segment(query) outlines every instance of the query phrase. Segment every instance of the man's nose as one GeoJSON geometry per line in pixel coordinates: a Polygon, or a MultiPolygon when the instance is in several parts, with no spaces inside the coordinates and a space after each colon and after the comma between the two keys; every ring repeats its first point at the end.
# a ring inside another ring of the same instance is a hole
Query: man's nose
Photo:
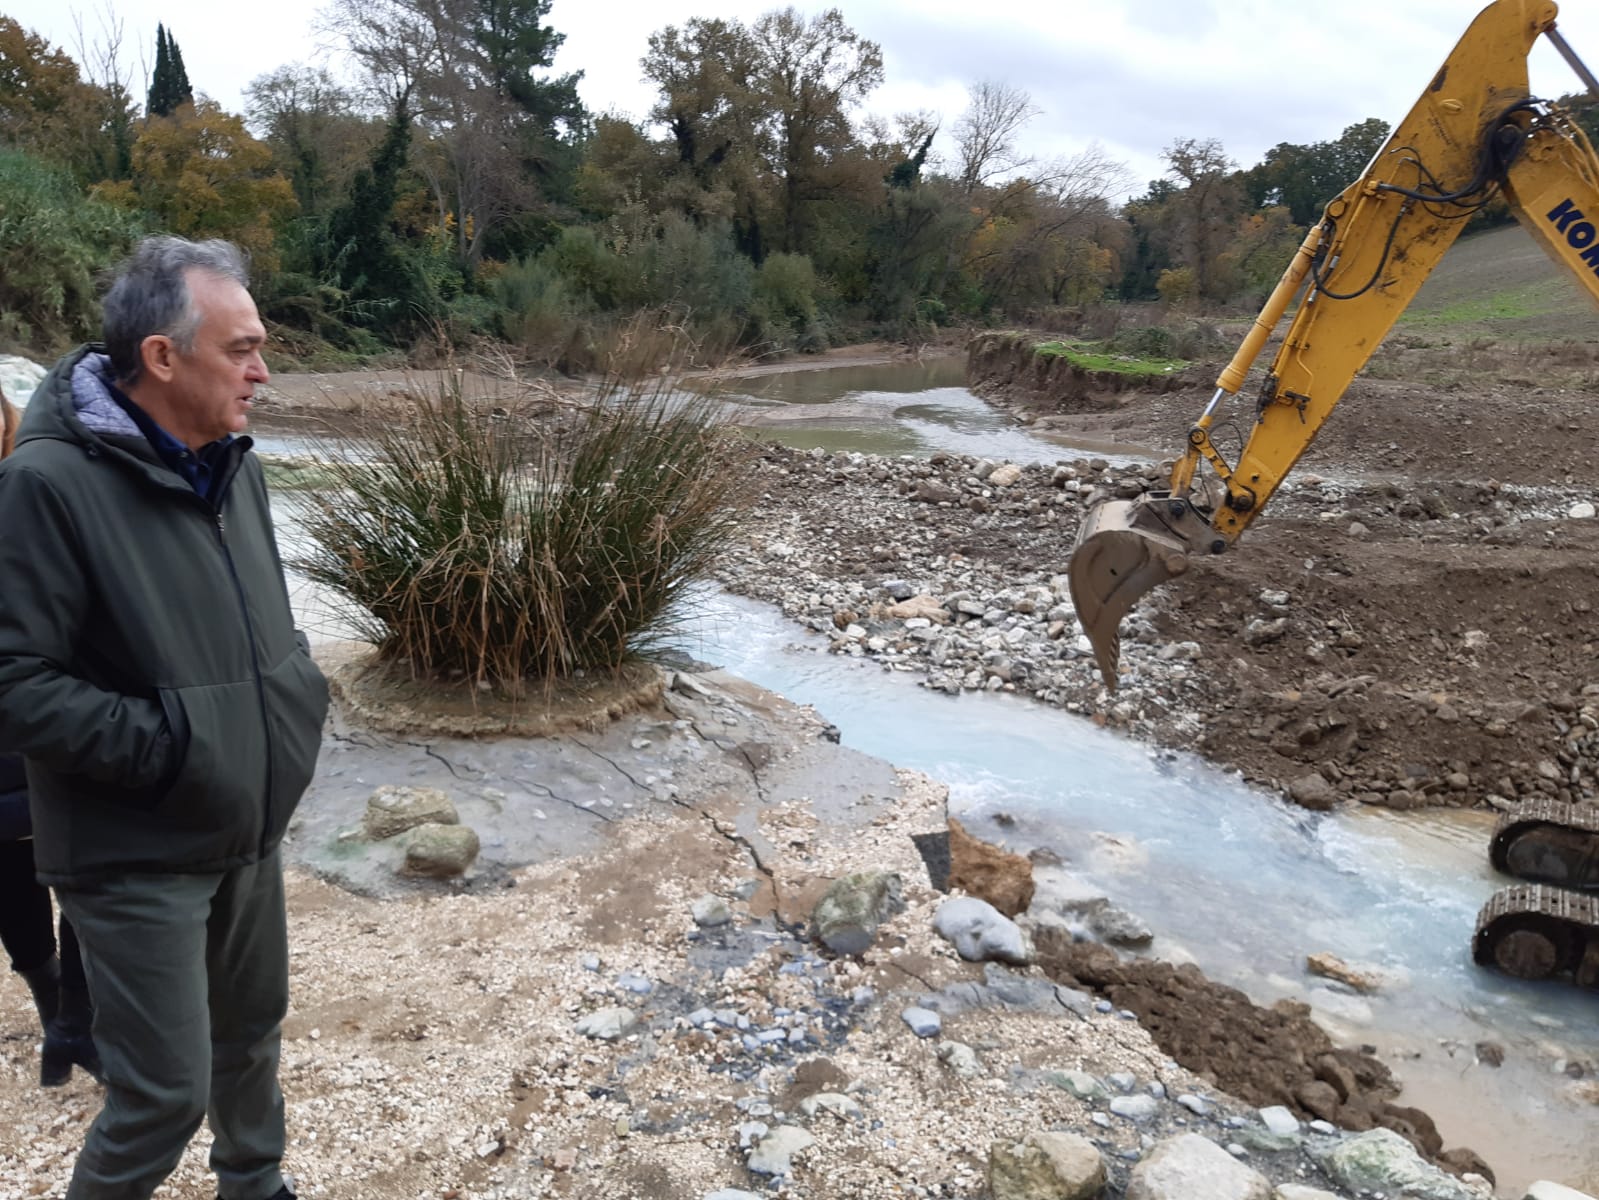
{"type": "Polygon", "coordinates": [[[256,383],[267,383],[270,378],[270,373],[260,353],[256,353],[251,356],[246,378],[256,383]]]}

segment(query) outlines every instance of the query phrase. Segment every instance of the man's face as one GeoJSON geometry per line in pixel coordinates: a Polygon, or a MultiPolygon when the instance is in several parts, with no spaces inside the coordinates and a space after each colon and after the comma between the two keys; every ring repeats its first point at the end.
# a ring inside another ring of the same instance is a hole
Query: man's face
{"type": "Polygon", "coordinates": [[[184,428],[178,435],[205,443],[245,430],[256,386],[270,377],[261,356],[266,334],[250,293],[235,281],[198,271],[190,271],[187,278],[190,295],[200,320],[192,349],[186,351],[171,346],[166,398],[172,412],[184,428]]]}

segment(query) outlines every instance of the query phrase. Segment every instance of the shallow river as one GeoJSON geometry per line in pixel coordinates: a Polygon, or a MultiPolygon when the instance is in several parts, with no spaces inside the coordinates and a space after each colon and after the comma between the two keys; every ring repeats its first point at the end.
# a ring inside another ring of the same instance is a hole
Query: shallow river
{"type": "MultiPolygon", "coordinates": [[[[951,786],[951,802],[982,835],[1020,850],[1045,845],[1157,931],[1152,954],[1197,961],[1213,979],[1239,987],[1263,1005],[1285,996],[1308,1000],[1341,1043],[1373,1045],[1406,1085],[1402,1101],[1430,1112],[1449,1145],[1470,1145],[1498,1170],[1501,1195],[1511,1196],[1536,1177],[1599,1190],[1599,1149],[1591,1135],[1596,1112],[1564,1070],[1599,1063],[1599,996],[1560,986],[1524,985],[1475,968],[1467,950],[1476,912],[1497,885],[1483,850],[1492,817],[1475,813],[1394,814],[1362,809],[1321,816],[1288,806],[1189,756],[1159,753],[1069,714],[1013,697],[975,694],[954,698],[918,687],[918,676],[831,654],[772,607],[708,590],[685,625],[683,649],[824,714],[852,747],[933,775],[951,786]],[[1305,974],[1305,955],[1321,951],[1386,970],[1392,980],[1375,996],[1357,997],[1305,974]],[[1506,1048],[1504,1067],[1477,1065],[1472,1047],[1486,1039],[1506,1048]]],[[[899,454],[946,450],[1026,462],[1122,449],[1064,445],[1016,428],[961,386],[958,362],[790,373],[736,382],[720,394],[762,423],[759,433],[795,445],[899,454]]]]}

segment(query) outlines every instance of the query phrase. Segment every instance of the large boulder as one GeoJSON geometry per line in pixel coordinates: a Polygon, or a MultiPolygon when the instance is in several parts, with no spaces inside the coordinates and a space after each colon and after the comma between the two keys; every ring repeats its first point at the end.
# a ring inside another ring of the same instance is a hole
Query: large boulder
{"type": "Polygon", "coordinates": [[[1189,1133],[1162,1141],[1132,1169],[1125,1200],[1272,1200],[1272,1185],[1259,1172],[1232,1157],[1228,1152],[1200,1135],[1189,1133]]]}
{"type": "Polygon", "coordinates": [[[1098,1149],[1087,1139],[1069,1132],[1034,1132],[1021,1142],[997,1141],[991,1144],[988,1161],[988,1183],[991,1200],[1091,1200],[1101,1194],[1107,1179],[1106,1167],[1098,1149]]]}
{"type": "Polygon", "coordinates": [[[859,955],[870,945],[879,927],[905,908],[902,882],[899,874],[883,872],[862,872],[844,876],[834,881],[812,911],[812,925],[816,937],[835,954],[859,955]]]}
{"type": "Polygon", "coordinates": [[[418,826],[409,833],[403,869],[405,874],[436,878],[453,878],[464,874],[476,859],[480,846],[478,835],[468,826],[431,823],[418,826]]]}
{"type": "Polygon", "coordinates": [[[1023,966],[1032,960],[1032,947],[1020,928],[985,901],[969,897],[960,897],[944,901],[935,913],[934,924],[936,933],[953,944],[962,958],[968,961],[997,961],[1023,966]]]}
{"type": "Polygon", "coordinates": [[[459,824],[459,816],[449,796],[436,788],[384,785],[377,788],[369,797],[363,820],[364,835],[373,840],[384,840],[425,824],[459,824]]]}
{"type": "Polygon", "coordinates": [[[1476,1194],[1459,1180],[1426,1162],[1403,1136],[1387,1128],[1378,1128],[1347,1139],[1323,1151],[1310,1151],[1333,1181],[1350,1193],[1369,1192],[1404,1196],[1408,1200],[1476,1200],[1476,1194]]]}

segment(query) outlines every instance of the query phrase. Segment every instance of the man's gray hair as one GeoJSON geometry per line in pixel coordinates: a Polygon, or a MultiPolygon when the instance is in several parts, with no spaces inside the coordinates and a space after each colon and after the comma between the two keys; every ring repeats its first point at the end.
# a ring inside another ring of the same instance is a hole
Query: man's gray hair
{"type": "Polygon", "coordinates": [[[154,236],[139,241],[130,257],[119,267],[102,306],[102,336],[117,379],[124,385],[136,384],[144,370],[140,349],[147,336],[167,335],[185,352],[192,350],[200,321],[189,291],[187,272],[200,271],[249,287],[248,267],[243,253],[233,244],[219,239],[193,242],[174,236],[154,236]]]}

